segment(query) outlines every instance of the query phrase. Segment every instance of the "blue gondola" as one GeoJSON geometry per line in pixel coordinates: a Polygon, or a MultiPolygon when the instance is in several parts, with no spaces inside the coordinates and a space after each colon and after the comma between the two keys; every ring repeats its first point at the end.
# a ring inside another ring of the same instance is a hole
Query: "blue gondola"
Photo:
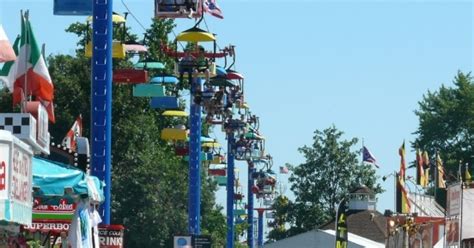
{"type": "Polygon", "coordinates": [[[160,75],[162,76],[157,76],[153,77],[150,81],[150,83],[155,84],[176,84],[178,83],[178,79],[174,76],[170,75],[160,75]]]}
{"type": "Polygon", "coordinates": [[[72,15],[85,16],[92,15],[93,1],[91,0],[54,0],[54,4],[53,11],[54,15],[72,15]]]}
{"type": "Polygon", "coordinates": [[[152,108],[159,109],[178,109],[179,107],[179,99],[176,97],[167,96],[163,97],[153,97],[151,100],[150,105],[152,108]]]}

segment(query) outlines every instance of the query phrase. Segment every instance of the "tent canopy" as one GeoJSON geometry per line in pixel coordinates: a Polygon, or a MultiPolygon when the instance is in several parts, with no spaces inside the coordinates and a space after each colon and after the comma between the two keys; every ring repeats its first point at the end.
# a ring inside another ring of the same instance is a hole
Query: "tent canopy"
{"type": "Polygon", "coordinates": [[[100,202],[104,201],[103,189],[103,185],[97,177],[91,176],[72,166],[44,159],[33,157],[33,187],[36,191],[34,193],[35,197],[63,197],[68,195],[72,197],[79,196],[85,196],[89,197],[91,201],[100,202]]]}

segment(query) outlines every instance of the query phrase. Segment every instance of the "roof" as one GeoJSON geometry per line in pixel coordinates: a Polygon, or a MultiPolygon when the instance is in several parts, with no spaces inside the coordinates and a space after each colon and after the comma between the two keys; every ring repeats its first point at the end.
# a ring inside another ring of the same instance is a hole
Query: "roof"
{"type": "MultiPolygon", "coordinates": [[[[386,217],[378,211],[370,210],[349,210],[347,213],[347,219],[348,231],[352,233],[360,236],[380,243],[384,243],[387,236],[386,231],[386,217]]],[[[335,230],[335,224],[334,219],[328,223],[321,226],[320,229],[325,230],[335,230]]]]}
{"type": "Polygon", "coordinates": [[[412,205],[412,207],[410,210],[411,213],[415,213],[414,212],[418,213],[418,216],[445,217],[445,211],[443,207],[438,204],[435,200],[433,196],[423,194],[419,194],[412,192],[408,195],[409,200],[412,205]]]}
{"type": "MultiPolygon", "coordinates": [[[[335,237],[335,232],[331,230],[312,230],[310,231],[270,243],[264,245],[265,248],[272,248],[303,247],[334,247],[335,237]]],[[[348,235],[348,248],[360,248],[365,247],[378,248],[382,248],[386,246],[382,243],[376,242],[373,241],[349,232],[348,235]]]]}
{"type": "Polygon", "coordinates": [[[361,193],[370,194],[374,194],[374,193],[371,189],[364,185],[360,186],[351,191],[350,193],[361,193]]]}

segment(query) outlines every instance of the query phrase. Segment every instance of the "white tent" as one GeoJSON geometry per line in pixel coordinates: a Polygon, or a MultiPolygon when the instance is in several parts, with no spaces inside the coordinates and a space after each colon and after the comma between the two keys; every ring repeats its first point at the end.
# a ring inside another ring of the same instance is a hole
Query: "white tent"
{"type": "MultiPolygon", "coordinates": [[[[284,239],[273,243],[267,244],[263,247],[268,248],[272,248],[305,247],[334,247],[335,243],[335,230],[313,230],[307,232],[284,239]]],[[[366,247],[375,248],[384,248],[385,245],[354,234],[349,232],[348,236],[349,240],[348,244],[348,248],[362,248],[366,247]]]]}

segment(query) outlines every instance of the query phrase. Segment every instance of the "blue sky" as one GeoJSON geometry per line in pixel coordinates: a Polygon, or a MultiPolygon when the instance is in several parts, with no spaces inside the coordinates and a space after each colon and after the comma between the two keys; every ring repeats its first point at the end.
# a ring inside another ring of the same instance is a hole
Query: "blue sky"
{"type": "MultiPolygon", "coordinates": [[[[418,122],[414,112],[417,108],[417,103],[428,90],[434,91],[444,84],[449,86],[458,70],[469,73],[473,67],[473,3],[469,1],[348,1],[252,1],[220,0],[219,5],[224,10],[225,20],[219,20],[210,16],[206,18],[210,30],[216,33],[221,47],[231,43],[237,46],[237,69],[246,76],[246,98],[255,113],[261,117],[261,130],[267,138],[267,148],[274,158],[276,167],[287,162],[296,165],[303,162],[303,158],[297,151],[298,147],[311,144],[314,130],[326,128],[333,124],[346,133],[346,138],[357,137],[364,140],[365,144],[377,158],[381,167],[376,173],[381,176],[399,169],[398,149],[403,141],[413,141],[418,122]]],[[[52,16],[53,0],[0,0],[0,21],[12,41],[19,29],[19,9],[30,9],[30,16],[39,41],[47,44],[47,53],[73,53],[76,41],[74,36],[63,31],[73,21],[84,21],[85,17],[52,16]]],[[[153,2],[142,0],[124,0],[133,12],[146,27],[151,23],[153,2]]],[[[378,211],[393,207],[393,178],[381,183],[387,192],[379,196],[378,211]]],[[[179,20],[176,33],[193,26],[192,20],[179,20]]],[[[137,34],[144,32],[131,17],[128,23],[137,34]]],[[[120,12],[126,11],[121,1],[114,1],[115,11],[120,12]]],[[[407,148],[407,161],[414,161],[414,152],[407,148]]],[[[225,190],[219,190],[218,200],[224,204],[225,190]]],[[[242,172],[245,165],[239,163],[242,172]]],[[[287,176],[281,176],[283,182],[287,176]]]]}

